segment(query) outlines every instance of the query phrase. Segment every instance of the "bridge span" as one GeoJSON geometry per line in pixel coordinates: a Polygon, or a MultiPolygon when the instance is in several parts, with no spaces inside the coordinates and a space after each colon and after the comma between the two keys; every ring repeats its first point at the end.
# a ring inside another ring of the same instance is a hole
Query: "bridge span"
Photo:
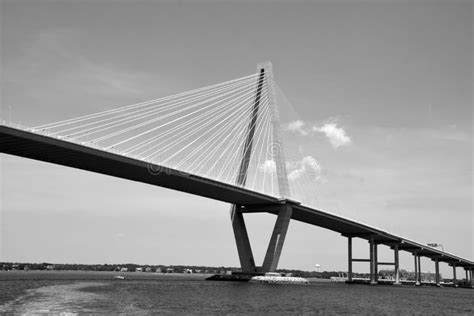
{"type": "MultiPolygon", "coordinates": [[[[456,278],[456,267],[464,268],[467,279],[473,287],[473,279],[474,261],[430,247],[409,239],[366,225],[353,220],[310,207],[289,199],[281,199],[237,186],[213,180],[119,154],[114,152],[86,146],[56,137],[52,137],[0,124],[0,152],[7,154],[65,166],[180,191],[236,205],[238,213],[265,212],[285,217],[338,232],[348,240],[348,281],[352,281],[352,262],[368,262],[370,266],[370,284],[377,284],[378,265],[393,265],[395,272],[395,284],[399,284],[399,251],[405,251],[413,254],[416,282],[421,283],[420,256],[429,258],[435,263],[436,285],[440,285],[439,263],[444,262],[453,267],[454,278],[456,278]],[[370,257],[361,259],[352,257],[352,238],[360,238],[368,241],[370,257]],[[390,247],[394,252],[394,262],[379,262],[377,258],[378,244],[390,247]]],[[[256,267],[254,272],[275,270],[277,265],[286,232],[281,226],[274,225],[275,242],[270,244],[265,261],[270,263],[261,267],[256,267]]]]}

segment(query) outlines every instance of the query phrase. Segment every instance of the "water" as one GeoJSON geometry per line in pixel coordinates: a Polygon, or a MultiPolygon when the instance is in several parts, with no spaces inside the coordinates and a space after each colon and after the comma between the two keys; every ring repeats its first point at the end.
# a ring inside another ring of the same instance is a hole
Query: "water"
{"type": "Polygon", "coordinates": [[[130,315],[177,314],[306,314],[329,315],[337,314],[366,315],[474,315],[474,290],[464,289],[404,286],[400,287],[388,286],[349,285],[339,283],[313,282],[309,285],[275,285],[204,281],[204,276],[194,275],[164,275],[148,273],[128,273],[125,280],[113,279],[114,273],[100,272],[0,272],[0,314],[46,315],[109,314],[121,313],[130,315]]]}

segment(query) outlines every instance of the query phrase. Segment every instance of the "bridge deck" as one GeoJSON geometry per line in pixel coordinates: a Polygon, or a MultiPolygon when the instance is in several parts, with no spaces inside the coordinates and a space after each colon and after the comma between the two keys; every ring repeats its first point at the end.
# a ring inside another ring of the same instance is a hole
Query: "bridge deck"
{"type": "MultiPolygon", "coordinates": [[[[71,167],[176,190],[233,204],[249,206],[263,206],[281,203],[277,198],[246,189],[156,165],[132,158],[66,141],[61,139],[50,137],[2,125],[0,129],[0,152],[8,154],[71,167]]],[[[439,261],[454,263],[458,266],[473,267],[474,262],[463,258],[428,247],[418,243],[342,217],[302,205],[294,205],[292,219],[318,226],[349,236],[358,237],[366,239],[374,238],[378,243],[388,245],[398,244],[401,250],[410,251],[422,251],[422,255],[428,257],[437,257],[439,261]]]]}

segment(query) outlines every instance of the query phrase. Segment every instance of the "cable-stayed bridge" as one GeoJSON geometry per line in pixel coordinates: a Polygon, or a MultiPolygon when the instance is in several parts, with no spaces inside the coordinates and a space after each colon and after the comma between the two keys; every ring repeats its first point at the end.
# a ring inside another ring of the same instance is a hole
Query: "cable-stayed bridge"
{"type": "Polygon", "coordinates": [[[250,273],[276,271],[289,223],[293,219],[335,231],[348,238],[348,280],[352,281],[352,262],[369,262],[371,284],[377,284],[378,266],[389,264],[395,267],[395,284],[399,283],[399,250],[413,253],[417,283],[421,281],[420,256],[431,258],[435,263],[437,281],[439,285],[439,261],[451,265],[456,276],[456,267],[462,267],[472,282],[473,261],[407,239],[371,226],[306,205],[304,188],[311,185],[316,162],[309,157],[297,160],[294,151],[288,151],[282,140],[278,107],[278,89],[274,81],[271,63],[258,64],[257,73],[229,81],[153,100],[30,128],[15,127],[4,123],[0,126],[0,150],[4,153],[62,165],[172,189],[230,203],[230,213],[242,271],[250,273]],[[243,215],[250,212],[267,212],[277,216],[265,257],[261,266],[255,263],[243,215]],[[352,258],[352,238],[362,238],[369,242],[369,259],[352,258]],[[385,245],[394,250],[394,261],[389,263],[377,261],[377,245],[385,245]]]}

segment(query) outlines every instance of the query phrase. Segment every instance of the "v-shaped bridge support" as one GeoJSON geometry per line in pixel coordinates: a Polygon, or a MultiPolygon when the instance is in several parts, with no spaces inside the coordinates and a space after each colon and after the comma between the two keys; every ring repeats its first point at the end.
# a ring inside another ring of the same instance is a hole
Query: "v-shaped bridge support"
{"type": "MultiPolygon", "coordinates": [[[[268,92],[271,109],[271,123],[273,132],[272,155],[275,163],[279,195],[287,198],[290,194],[288,179],[286,171],[286,161],[282,144],[280,124],[277,102],[273,80],[272,66],[270,62],[266,62],[258,65],[257,67],[259,74],[251,122],[250,122],[244,148],[247,148],[243,154],[238,176],[236,184],[240,186],[245,185],[250,160],[257,117],[263,87],[265,83],[268,90],[268,92]]],[[[243,213],[253,208],[250,206],[243,206],[233,205],[231,208],[231,220],[242,270],[244,272],[250,273],[255,272],[270,272],[276,270],[288,228],[292,213],[291,203],[287,203],[287,200],[282,200],[281,204],[266,206],[265,211],[271,212],[277,214],[277,218],[267,250],[262,267],[256,267],[243,215],[243,213]]]]}

